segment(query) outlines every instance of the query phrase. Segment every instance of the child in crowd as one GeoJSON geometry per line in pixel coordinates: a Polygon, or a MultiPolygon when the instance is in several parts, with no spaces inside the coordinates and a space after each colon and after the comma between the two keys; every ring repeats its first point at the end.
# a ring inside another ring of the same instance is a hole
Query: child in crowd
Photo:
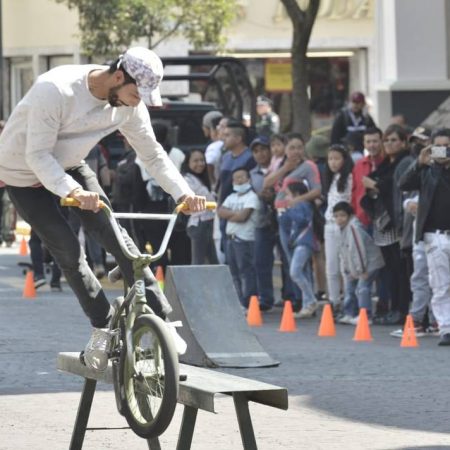
{"type": "Polygon", "coordinates": [[[257,194],[253,191],[250,181],[249,173],[245,168],[235,169],[232,175],[233,193],[226,197],[222,205],[218,210],[219,217],[227,221],[226,228],[227,241],[226,252],[227,260],[240,301],[243,307],[248,308],[250,296],[256,294],[256,277],[253,263],[254,259],[254,245],[257,216],[256,212],[259,206],[259,200],[257,194]]]}
{"type": "Polygon", "coordinates": [[[353,162],[349,154],[344,146],[338,144],[334,144],[328,149],[327,164],[325,172],[325,180],[323,193],[327,203],[327,208],[325,212],[325,229],[324,233],[325,243],[326,273],[329,300],[333,307],[335,312],[339,309],[340,301],[340,294],[341,278],[339,264],[339,250],[340,232],[339,228],[335,222],[333,214],[333,209],[336,204],[343,201],[350,203],[352,190],[352,174],[353,162]]]}
{"type": "Polygon", "coordinates": [[[273,172],[277,170],[280,166],[285,156],[285,151],[286,139],[284,135],[280,134],[274,134],[270,139],[270,148],[272,156],[268,172],[273,172]]]}
{"type": "MultiPolygon", "coordinates": [[[[288,237],[285,253],[288,255],[290,276],[300,289],[302,293],[302,309],[294,315],[298,318],[309,318],[315,315],[318,305],[314,292],[311,261],[314,248],[313,209],[313,203],[308,201],[302,201],[287,209],[279,219],[279,224],[283,231],[288,237]]],[[[287,199],[294,199],[300,197],[308,192],[308,188],[304,182],[300,181],[293,181],[287,185],[286,192],[287,199]]]]}
{"type": "Polygon", "coordinates": [[[333,208],[333,213],[335,222],[339,228],[341,235],[339,257],[340,255],[341,270],[345,280],[345,295],[343,311],[344,315],[337,321],[340,323],[357,325],[359,309],[365,308],[371,324],[372,308],[371,295],[372,289],[372,285],[384,263],[380,249],[374,244],[373,240],[364,230],[361,224],[354,215],[354,211],[351,205],[347,202],[339,202],[333,208]]]}
{"type": "MultiPolygon", "coordinates": [[[[191,264],[195,265],[208,264],[218,264],[213,235],[214,212],[206,210],[202,212],[191,214],[187,222],[187,233],[191,242],[191,264]]],[[[211,191],[211,187],[204,153],[200,150],[194,150],[187,154],[185,159],[181,168],[181,172],[190,187],[196,195],[200,195],[205,197],[207,201],[214,201],[214,196],[211,191]]]]}

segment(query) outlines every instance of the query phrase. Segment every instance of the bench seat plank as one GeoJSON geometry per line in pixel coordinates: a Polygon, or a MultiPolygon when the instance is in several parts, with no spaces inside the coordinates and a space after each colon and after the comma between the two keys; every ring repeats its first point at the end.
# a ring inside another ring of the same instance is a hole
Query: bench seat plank
{"type": "MultiPolygon", "coordinates": [[[[194,407],[214,413],[214,395],[219,394],[233,395],[235,393],[244,393],[248,400],[285,410],[288,410],[288,393],[286,389],[274,385],[213,370],[180,364],[180,373],[187,375],[187,379],[180,382],[179,402],[185,405],[194,407]]],[[[57,365],[58,370],[111,384],[113,383],[111,361],[105,372],[99,372],[88,368],[79,362],[79,352],[66,352],[58,354],[57,365]]]]}

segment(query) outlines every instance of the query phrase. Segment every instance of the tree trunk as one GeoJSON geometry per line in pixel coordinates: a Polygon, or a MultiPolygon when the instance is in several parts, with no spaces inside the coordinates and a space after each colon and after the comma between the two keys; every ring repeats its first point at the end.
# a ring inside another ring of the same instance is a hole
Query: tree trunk
{"type": "Polygon", "coordinates": [[[292,106],[293,110],[292,119],[292,130],[302,133],[305,139],[309,139],[311,132],[311,123],[310,104],[307,90],[308,86],[307,62],[307,58],[306,54],[312,30],[320,4],[320,0],[310,0],[305,10],[301,9],[297,0],[281,0],[291,20],[293,27],[293,36],[291,52],[293,88],[292,97],[292,106]]]}
{"type": "Polygon", "coordinates": [[[307,45],[302,37],[298,27],[294,27],[294,32],[292,48],[292,77],[293,81],[292,104],[293,113],[292,114],[292,131],[300,132],[307,141],[311,133],[311,123],[310,104],[307,90],[308,86],[307,65],[306,49],[307,45]]]}

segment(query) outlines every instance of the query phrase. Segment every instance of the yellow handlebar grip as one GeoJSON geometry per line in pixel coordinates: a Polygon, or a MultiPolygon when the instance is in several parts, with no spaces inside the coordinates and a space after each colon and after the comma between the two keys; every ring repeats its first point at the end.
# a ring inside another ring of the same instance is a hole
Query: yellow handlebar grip
{"type": "MultiPolygon", "coordinates": [[[[188,209],[188,207],[186,203],[182,202],[176,208],[176,213],[178,213],[182,211],[187,211],[188,209]]],[[[206,209],[209,210],[215,210],[217,207],[217,203],[215,202],[206,202],[206,209]]]]}
{"type": "Polygon", "coordinates": [[[78,207],[80,206],[80,202],[77,200],[73,198],[65,197],[67,198],[61,198],[60,201],[60,205],[63,206],[71,206],[78,207]]]}
{"type": "MultiPolygon", "coordinates": [[[[60,199],[60,205],[63,206],[80,207],[80,202],[77,200],[73,198],[66,197],[60,199]]],[[[104,202],[101,199],[99,202],[99,206],[101,209],[105,207],[106,206],[104,202]]]]}

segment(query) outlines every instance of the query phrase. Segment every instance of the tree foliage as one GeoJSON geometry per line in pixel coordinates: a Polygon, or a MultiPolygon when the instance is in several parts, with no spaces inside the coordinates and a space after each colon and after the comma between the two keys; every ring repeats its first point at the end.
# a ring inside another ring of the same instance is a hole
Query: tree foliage
{"type": "Polygon", "coordinates": [[[121,52],[133,42],[141,38],[145,38],[149,48],[154,48],[162,41],[176,34],[182,34],[197,49],[205,47],[219,47],[225,42],[221,31],[228,26],[234,18],[236,9],[236,0],[55,0],[56,2],[66,4],[70,9],[77,8],[79,15],[79,27],[81,34],[81,45],[86,54],[106,57],[113,56],[121,52]]]}
{"type": "Polygon", "coordinates": [[[293,34],[291,51],[292,67],[293,89],[292,97],[293,115],[293,131],[298,131],[302,133],[305,138],[309,138],[311,130],[311,124],[310,107],[307,89],[308,85],[307,66],[307,57],[306,55],[312,30],[320,5],[320,0],[281,0],[293,25],[293,34]]]}

